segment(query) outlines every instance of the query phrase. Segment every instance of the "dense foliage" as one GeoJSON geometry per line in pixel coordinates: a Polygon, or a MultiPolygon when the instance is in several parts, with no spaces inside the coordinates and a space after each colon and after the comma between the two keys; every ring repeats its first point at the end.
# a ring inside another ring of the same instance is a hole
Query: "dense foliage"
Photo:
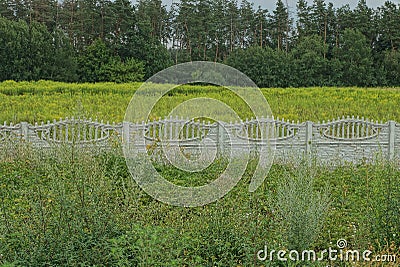
{"type": "MultiPolygon", "coordinates": [[[[46,81],[28,82],[5,81],[0,84],[0,124],[4,121],[17,123],[23,121],[27,121],[31,123],[63,118],[72,116],[90,118],[113,122],[122,122],[128,105],[140,83],[126,83],[122,84],[110,83],[67,83],[46,81]]],[[[400,88],[355,88],[316,87],[312,88],[264,88],[260,89],[269,103],[275,117],[304,122],[310,120],[315,122],[325,120],[325,121],[344,116],[358,116],[381,121],[395,120],[400,123],[400,111],[398,107],[400,102],[400,88]]],[[[184,85],[176,88],[163,97],[155,107],[150,115],[150,119],[157,119],[168,115],[170,111],[179,104],[192,98],[207,97],[220,100],[233,108],[242,119],[250,118],[254,116],[248,106],[238,97],[226,88],[211,86],[184,85]]]]}
{"type": "Polygon", "coordinates": [[[365,0],[361,0],[353,10],[347,5],[337,7],[322,0],[315,0],[310,4],[304,0],[298,0],[296,7],[287,7],[282,0],[277,0],[275,9],[271,11],[260,8],[256,9],[249,1],[227,0],[181,0],[168,7],[163,5],[161,0],[139,0],[134,6],[129,0],[95,0],[91,1],[77,0],[31,0],[27,1],[0,0],[0,80],[30,80],[49,79],[61,81],[112,81],[121,82],[142,80],[173,64],[196,60],[223,62],[241,70],[262,87],[337,86],[400,86],[400,34],[398,23],[400,19],[400,5],[388,1],[376,9],[369,8],[365,0]]]}
{"type": "MultiPolygon", "coordinates": [[[[248,193],[248,185],[257,162],[252,161],[240,183],[224,198],[207,206],[189,209],[170,206],[157,201],[146,195],[129,175],[120,150],[106,151],[78,149],[74,147],[63,147],[53,150],[36,150],[24,145],[11,145],[0,150],[0,264],[7,266],[217,266],[282,266],[279,261],[263,262],[257,259],[256,253],[267,245],[269,249],[305,248],[320,251],[335,246],[337,240],[343,238],[347,240],[349,249],[372,250],[374,255],[399,253],[399,203],[400,195],[398,165],[374,164],[348,165],[333,170],[316,166],[298,168],[294,166],[274,165],[263,185],[254,193],[248,193]],[[319,200],[328,183],[330,206],[319,200]],[[314,183],[308,183],[308,173],[313,173],[314,183]],[[316,208],[326,210],[324,215],[313,212],[316,208]],[[295,214],[287,213],[280,213],[291,210],[295,214]]],[[[195,180],[204,182],[215,177],[224,170],[225,160],[217,160],[203,172],[188,174],[170,166],[156,166],[157,170],[173,183],[185,185],[195,180]]],[[[304,266],[327,266],[332,261],[300,263],[304,266]]],[[[342,266],[354,266],[349,262],[338,262],[342,266]]],[[[398,266],[393,262],[384,266],[398,266]]],[[[303,162],[296,162],[302,166],[308,166],[303,162]]]]}

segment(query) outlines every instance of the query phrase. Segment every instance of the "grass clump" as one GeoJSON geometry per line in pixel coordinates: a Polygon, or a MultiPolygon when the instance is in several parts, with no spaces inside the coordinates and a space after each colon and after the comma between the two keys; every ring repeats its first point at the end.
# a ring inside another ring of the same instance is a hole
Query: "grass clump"
{"type": "Polygon", "coordinates": [[[288,249],[293,250],[302,251],[307,249],[311,249],[323,226],[329,207],[329,194],[326,188],[315,189],[315,175],[312,168],[307,167],[303,162],[295,171],[286,171],[286,176],[279,182],[274,208],[280,220],[280,225],[284,230],[283,234],[288,249]]]}
{"type": "MultiPolygon", "coordinates": [[[[397,167],[384,164],[343,166],[333,169],[304,164],[301,168],[289,165],[274,164],[265,181],[257,191],[249,194],[248,187],[257,161],[252,159],[242,179],[224,198],[205,206],[193,208],[173,207],[154,200],[141,190],[130,176],[120,149],[104,150],[97,148],[84,149],[75,147],[61,147],[44,150],[34,149],[25,144],[0,151],[0,265],[41,266],[45,265],[72,266],[256,266],[265,264],[257,259],[257,252],[267,244],[271,249],[298,248],[322,250],[342,237],[347,240],[350,248],[371,250],[377,253],[382,252],[398,253],[400,242],[397,235],[400,218],[398,211],[399,189],[397,185],[400,173],[397,167]],[[329,197],[324,187],[329,184],[329,197]]],[[[182,185],[197,185],[214,178],[213,174],[188,176],[186,181],[182,172],[171,167],[160,165],[157,170],[170,181],[182,185]]],[[[208,169],[218,174],[225,165],[217,162],[208,169]]],[[[281,266],[279,262],[267,262],[271,266],[281,266]]]]}

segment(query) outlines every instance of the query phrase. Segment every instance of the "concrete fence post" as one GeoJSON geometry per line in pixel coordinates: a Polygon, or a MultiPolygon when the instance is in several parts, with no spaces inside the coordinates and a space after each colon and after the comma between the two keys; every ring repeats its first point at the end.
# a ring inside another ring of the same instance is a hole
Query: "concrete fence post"
{"type": "Polygon", "coordinates": [[[222,156],[224,152],[224,131],[223,127],[220,122],[217,122],[217,154],[218,156],[222,156]]]}
{"type": "Polygon", "coordinates": [[[125,122],[123,122],[122,133],[122,143],[128,148],[129,148],[130,136],[130,124],[131,123],[123,121],[125,122]]]}
{"type": "Polygon", "coordinates": [[[27,142],[29,142],[29,126],[28,122],[21,122],[20,125],[21,125],[21,129],[22,139],[26,141],[27,142]]]}
{"type": "Polygon", "coordinates": [[[389,121],[389,137],[388,144],[389,142],[388,149],[388,160],[392,160],[394,159],[395,151],[395,141],[396,135],[395,137],[396,127],[396,122],[394,121],[389,121]]]}
{"type": "Polygon", "coordinates": [[[312,144],[313,126],[313,122],[309,121],[307,121],[306,124],[306,154],[307,156],[311,154],[312,148],[312,144]]]}

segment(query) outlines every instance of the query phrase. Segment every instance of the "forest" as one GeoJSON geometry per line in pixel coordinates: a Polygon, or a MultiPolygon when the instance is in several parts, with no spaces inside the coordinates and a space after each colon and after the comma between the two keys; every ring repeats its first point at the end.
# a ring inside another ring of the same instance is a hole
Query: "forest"
{"type": "Polygon", "coordinates": [[[400,86],[400,4],[388,1],[375,9],[368,6],[365,0],[360,0],[354,9],[347,5],[339,7],[321,0],[315,0],[310,4],[305,0],[299,0],[295,8],[288,8],[283,0],[277,0],[274,11],[263,9],[246,0],[182,0],[167,7],[159,0],[140,0],[136,5],[127,0],[0,0],[0,81],[8,80],[23,81],[50,80],[68,82],[126,82],[143,81],[159,71],[175,64],[196,60],[220,62],[234,67],[248,75],[260,87],[356,86],[400,86]]]}

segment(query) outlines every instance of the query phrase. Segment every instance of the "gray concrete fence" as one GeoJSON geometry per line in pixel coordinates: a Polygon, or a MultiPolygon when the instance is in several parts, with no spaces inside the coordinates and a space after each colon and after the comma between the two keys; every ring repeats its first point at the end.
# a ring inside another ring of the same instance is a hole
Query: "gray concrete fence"
{"type": "Polygon", "coordinates": [[[206,139],[213,141],[206,144],[216,145],[220,153],[230,149],[245,148],[256,149],[264,145],[270,145],[275,148],[275,161],[285,161],[296,155],[312,155],[323,162],[347,162],[372,161],[377,158],[395,160],[400,158],[400,124],[394,121],[383,123],[357,117],[344,117],[325,122],[290,122],[282,119],[268,118],[253,119],[239,122],[221,123],[190,120],[174,118],[167,118],[156,121],[137,123],[124,122],[119,124],[94,121],[90,119],[84,119],[68,118],[52,122],[31,124],[24,122],[16,124],[0,124],[0,146],[10,142],[27,142],[38,148],[45,148],[62,144],[85,146],[97,145],[106,147],[110,146],[110,142],[121,142],[131,147],[137,146],[139,141],[144,140],[147,150],[154,150],[159,149],[161,142],[172,146],[177,145],[189,153],[195,152],[201,141],[206,139]]]}

